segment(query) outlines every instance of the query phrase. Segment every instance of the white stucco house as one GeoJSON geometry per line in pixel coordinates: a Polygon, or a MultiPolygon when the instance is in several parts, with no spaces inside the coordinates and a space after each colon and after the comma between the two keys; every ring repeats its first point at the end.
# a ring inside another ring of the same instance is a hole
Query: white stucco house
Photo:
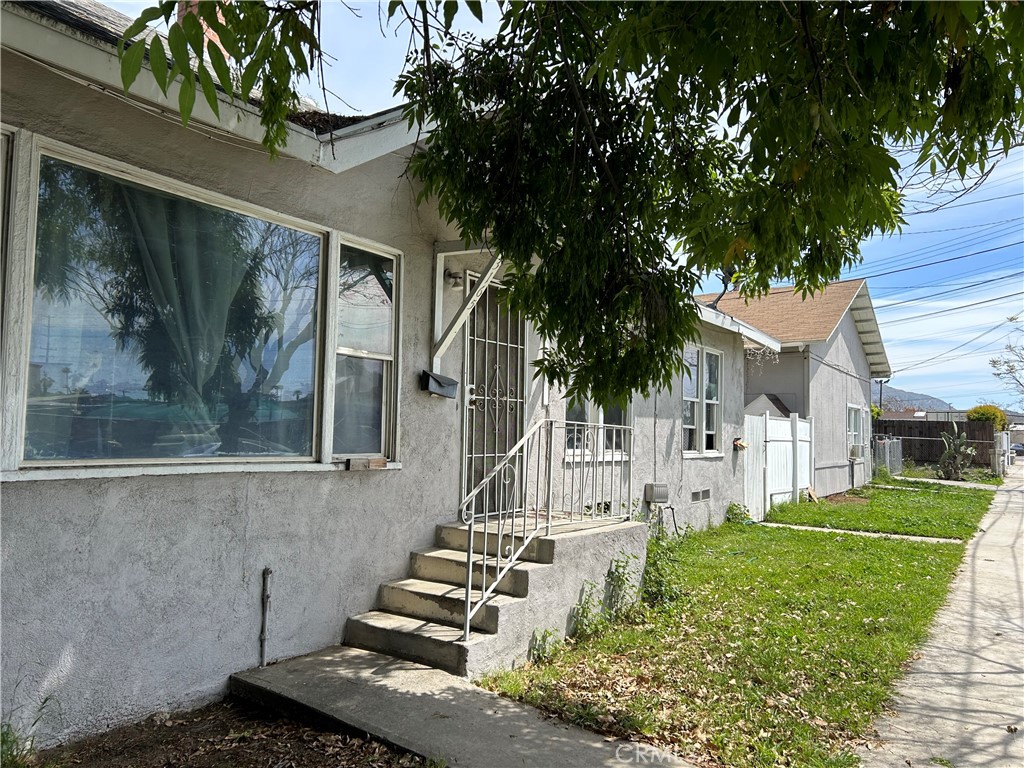
{"type": "Polygon", "coordinates": [[[465,673],[522,659],[534,628],[564,627],[585,579],[598,579],[621,552],[643,557],[648,525],[635,521],[670,505],[672,525],[701,527],[720,523],[730,502],[743,502],[744,455],[732,447],[743,431],[745,343],[780,349],[773,335],[720,311],[703,310],[702,341],[684,351],[692,371],[671,390],[628,404],[570,403],[533,375],[538,336],[495,301],[501,256],[462,244],[403,173],[415,140],[397,110],[366,118],[295,117],[283,155],[272,163],[259,143],[263,131],[253,110],[223,100],[219,120],[200,99],[186,130],[176,115],[177,91],[165,98],[145,73],[125,96],[114,45],[129,19],[90,0],[2,5],[2,113],[3,375],[0,401],[2,718],[27,728],[44,700],[38,743],[51,743],[222,696],[232,673],[345,641],[465,673]],[[467,575],[479,591],[494,565],[494,547],[531,540],[490,599],[470,589],[483,606],[463,634],[467,575]],[[500,518],[504,535],[469,537],[464,520],[490,525],[500,518]],[[304,127],[325,120],[336,129],[324,135],[304,127]]]}
{"type": "MultiPolygon", "coordinates": [[[[754,326],[777,339],[783,344],[776,362],[753,354],[747,362],[745,382],[746,413],[754,415],[788,416],[792,414],[814,419],[814,463],[813,486],[819,496],[834,494],[866,483],[871,477],[870,444],[871,380],[888,378],[892,375],[865,280],[850,280],[833,283],[818,294],[804,298],[790,287],[775,288],[761,298],[746,301],[734,293],[726,293],[717,304],[718,310],[754,326]]],[[[707,295],[701,298],[711,302],[715,296],[707,295]]]]}

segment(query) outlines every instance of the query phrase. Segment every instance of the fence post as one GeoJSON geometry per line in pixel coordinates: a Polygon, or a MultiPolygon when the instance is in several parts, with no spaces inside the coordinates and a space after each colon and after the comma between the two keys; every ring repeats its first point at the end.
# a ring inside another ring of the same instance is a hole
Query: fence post
{"type": "Polygon", "coordinates": [[[810,442],[808,454],[809,454],[808,476],[810,486],[814,487],[815,477],[815,452],[816,448],[815,417],[811,416],[808,420],[809,424],[809,430],[810,442]]]}
{"type": "Polygon", "coordinates": [[[792,501],[799,502],[800,498],[799,487],[799,418],[798,414],[794,413],[790,415],[791,425],[792,451],[792,501]]]}
{"type": "Polygon", "coordinates": [[[763,494],[763,513],[766,517],[771,505],[771,499],[768,482],[769,474],[769,438],[770,412],[766,411],[763,418],[764,422],[764,438],[761,448],[764,456],[762,476],[763,494]]]}

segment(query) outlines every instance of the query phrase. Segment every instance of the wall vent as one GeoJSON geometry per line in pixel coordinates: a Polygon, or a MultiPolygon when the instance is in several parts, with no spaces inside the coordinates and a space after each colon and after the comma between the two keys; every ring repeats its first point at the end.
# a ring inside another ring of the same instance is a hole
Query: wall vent
{"type": "Polygon", "coordinates": [[[710,500],[711,496],[711,492],[710,488],[691,492],[691,503],[693,503],[710,500]]]}

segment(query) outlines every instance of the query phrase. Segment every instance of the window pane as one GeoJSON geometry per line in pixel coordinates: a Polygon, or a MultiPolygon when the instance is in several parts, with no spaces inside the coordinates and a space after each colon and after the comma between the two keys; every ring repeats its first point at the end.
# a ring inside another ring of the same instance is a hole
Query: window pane
{"type": "Polygon", "coordinates": [[[51,158],[40,157],[35,276],[24,456],[28,460],[152,458],[269,455],[312,455],[317,291],[322,238],[217,207],[203,205],[51,158]]]}
{"type": "Polygon", "coordinates": [[[705,434],[705,450],[718,450],[718,405],[714,404],[707,404],[705,407],[705,424],[704,428],[705,434]]]}
{"type": "Polygon", "coordinates": [[[706,353],[705,357],[706,363],[705,396],[706,400],[711,401],[718,401],[719,395],[719,390],[720,356],[712,353],[706,353]]]}
{"type": "MultiPolygon", "coordinates": [[[[585,427],[581,426],[574,426],[570,424],[566,429],[566,448],[572,450],[584,449],[586,441],[585,427]]],[[[567,401],[566,412],[566,422],[588,422],[588,414],[587,403],[583,401],[567,401]]]]}
{"type": "Polygon", "coordinates": [[[683,401],[683,407],[682,422],[684,426],[696,428],[697,403],[693,401],[683,401]]]}
{"type": "Polygon", "coordinates": [[[689,374],[685,368],[682,372],[683,398],[694,399],[699,398],[697,383],[700,379],[699,370],[699,352],[697,348],[691,347],[685,347],[683,355],[683,360],[685,365],[689,370],[689,374]]]}
{"type": "Polygon", "coordinates": [[[606,450],[622,451],[625,443],[623,426],[626,426],[626,416],[625,409],[616,404],[606,403],[603,408],[604,440],[606,450]]]}
{"type": "Polygon", "coordinates": [[[392,354],[393,338],[393,303],[394,263],[392,259],[363,251],[343,245],[341,249],[338,295],[338,313],[337,346],[386,355],[392,354]]]}
{"type": "Polygon", "coordinates": [[[697,430],[694,428],[683,428],[683,451],[697,451],[699,447],[697,439],[697,430]]]}
{"type": "Polygon", "coordinates": [[[333,449],[335,455],[377,454],[382,453],[384,373],[385,361],[342,355],[338,355],[336,371],[333,449]]]}

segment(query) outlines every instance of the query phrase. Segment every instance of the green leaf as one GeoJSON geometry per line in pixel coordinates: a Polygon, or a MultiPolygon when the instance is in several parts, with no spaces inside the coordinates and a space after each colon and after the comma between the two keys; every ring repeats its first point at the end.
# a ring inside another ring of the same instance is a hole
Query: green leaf
{"type": "Polygon", "coordinates": [[[741,111],[741,104],[737,103],[730,111],[727,118],[727,124],[729,127],[733,127],[739,123],[741,111]]]}
{"type": "Polygon", "coordinates": [[[204,51],[204,43],[205,35],[202,25],[197,17],[194,13],[189,12],[184,14],[181,21],[181,26],[187,41],[189,45],[198,57],[202,58],[204,51]]]}
{"type": "Polygon", "coordinates": [[[124,90],[127,92],[141,70],[145,48],[145,44],[140,41],[130,46],[122,58],[121,65],[121,73],[124,90]]]}
{"type": "Polygon", "coordinates": [[[163,12],[157,7],[145,8],[137,19],[125,30],[118,43],[118,53],[119,57],[123,56],[126,42],[129,42],[145,29],[149,23],[163,16],[163,12]]]}
{"type": "Polygon", "coordinates": [[[168,66],[166,56],[160,35],[155,35],[150,42],[149,61],[155,79],[163,94],[167,96],[168,80],[168,66]]]}
{"type": "Polygon", "coordinates": [[[219,118],[219,103],[217,90],[212,77],[206,67],[201,63],[197,68],[198,77],[205,97],[215,115],[219,118]]]}
{"type": "Polygon", "coordinates": [[[240,85],[239,89],[242,100],[247,100],[258,79],[261,67],[265,61],[265,57],[261,57],[254,55],[244,69],[240,79],[240,85]]]}
{"type": "Polygon", "coordinates": [[[483,17],[482,4],[480,0],[466,0],[466,5],[469,10],[478,21],[483,22],[483,17]]]}
{"type": "Polygon", "coordinates": [[[402,5],[402,0],[392,0],[389,3],[387,13],[387,18],[390,20],[402,5]]]}
{"type": "Polygon", "coordinates": [[[444,12],[444,27],[446,31],[451,29],[452,23],[458,10],[458,4],[457,0],[445,0],[443,8],[444,12]]]}
{"type": "Polygon", "coordinates": [[[183,31],[180,25],[176,23],[169,26],[168,37],[168,46],[175,61],[184,72],[190,70],[190,59],[188,51],[188,45],[183,31]]]}
{"type": "Polygon", "coordinates": [[[194,106],[196,93],[195,81],[190,72],[182,80],[181,87],[179,93],[179,111],[183,127],[187,126],[189,120],[194,106]]]}
{"type": "Polygon", "coordinates": [[[207,43],[207,52],[209,61],[213,68],[222,87],[229,95],[233,95],[234,91],[234,86],[231,75],[230,69],[219,46],[212,40],[207,43]]]}

